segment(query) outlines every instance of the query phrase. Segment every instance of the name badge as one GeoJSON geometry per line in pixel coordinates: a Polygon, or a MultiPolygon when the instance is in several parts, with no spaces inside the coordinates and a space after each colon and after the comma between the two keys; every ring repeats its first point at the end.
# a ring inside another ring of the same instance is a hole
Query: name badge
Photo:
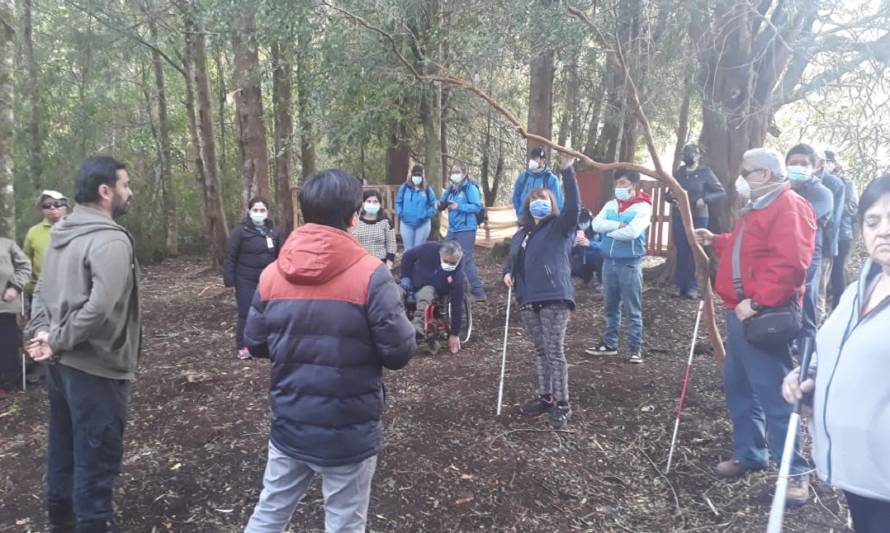
{"type": "Polygon", "coordinates": [[[269,236],[267,236],[266,239],[267,243],[267,247],[270,249],[274,249],[274,243],[273,239],[269,236]]]}

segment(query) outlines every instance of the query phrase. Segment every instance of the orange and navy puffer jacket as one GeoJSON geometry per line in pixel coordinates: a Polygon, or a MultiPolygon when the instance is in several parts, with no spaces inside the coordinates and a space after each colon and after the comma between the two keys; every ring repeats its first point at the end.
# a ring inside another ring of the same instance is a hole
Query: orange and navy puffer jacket
{"type": "Polygon", "coordinates": [[[245,342],[252,355],[271,359],[270,401],[272,410],[271,441],[283,452],[295,459],[321,466],[336,466],[356,463],[378,453],[382,440],[382,417],[384,405],[383,367],[394,370],[404,367],[416,349],[415,332],[405,315],[399,290],[385,265],[367,253],[349,233],[327,226],[308,224],[294,231],[283,246],[278,259],[263,271],[246,323],[245,342]]]}

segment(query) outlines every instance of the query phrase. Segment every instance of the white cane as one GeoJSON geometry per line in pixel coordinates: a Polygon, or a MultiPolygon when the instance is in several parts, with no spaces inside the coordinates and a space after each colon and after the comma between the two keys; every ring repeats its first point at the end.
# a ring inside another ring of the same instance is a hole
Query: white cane
{"type": "MultiPolygon", "coordinates": [[[[22,351],[22,391],[26,392],[27,385],[26,374],[26,367],[27,355],[25,351],[22,351]]],[[[24,294],[20,294],[21,312],[24,321],[25,315],[24,294]]]]}
{"type": "MultiPolygon", "coordinates": [[[[796,401],[790,417],[783,450],[779,473],[768,519],[767,533],[782,533],[783,523],[791,461],[796,452],[795,446],[800,420],[800,401],[796,401]]],[[[804,338],[800,344],[801,352],[801,362],[799,372],[799,383],[806,381],[812,355],[814,351],[814,339],[809,336],[804,338]]]]}
{"type": "Polygon", "coordinates": [[[688,358],[686,370],[677,407],[675,423],[665,473],[669,473],[672,463],[672,459],[675,449],[680,421],[681,414],[684,406],[691,374],[695,346],[697,338],[704,301],[702,299],[699,304],[694,327],[693,335],[688,358]]]}
{"type": "Polygon", "coordinates": [[[508,334],[510,311],[512,299],[512,286],[508,286],[508,302],[506,312],[502,358],[500,376],[500,380],[498,392],[496,415],[500,416],[501,412],[503,393],[504,380],[505,376],[506,357],[508,334]]]}

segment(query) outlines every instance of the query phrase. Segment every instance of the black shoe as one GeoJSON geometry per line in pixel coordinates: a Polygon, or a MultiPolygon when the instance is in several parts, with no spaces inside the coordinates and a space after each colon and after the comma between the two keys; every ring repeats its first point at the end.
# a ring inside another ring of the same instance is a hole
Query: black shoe
{"type": "Polygon", "coordinates": [[[529,416],[537,416],[542,414],[551,412],[555,405],[555,403],[550,395],[542,395],[530,401],[525,404],[522,409],[522,413],[529,416]]]}
{"type": "Polygon", "coordinates": [[[572,413],[570,404],[566,403],[565,404],[559,403],[550,412],[550,417],[552,428],[555,430],[562,430],[566,428],[572,413]]]}

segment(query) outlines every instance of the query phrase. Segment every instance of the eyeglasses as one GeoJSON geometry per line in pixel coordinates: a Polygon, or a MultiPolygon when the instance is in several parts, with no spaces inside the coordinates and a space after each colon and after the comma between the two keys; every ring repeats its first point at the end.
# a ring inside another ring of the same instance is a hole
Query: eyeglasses
{"type": "Polygon", "coordinates": [[[45,210],[67,208],[68,204],[65,202],[57,202],[45,203],[41,205],[41,208],[45,210]]]}
{"type": "Polygon", "coordinates": [[[756,169],[748,170],[742,169],[740,174],[742,178],[746,178],[751,174],[757,172],[762,172],[766,170],[767,169],[756,169]]]}

